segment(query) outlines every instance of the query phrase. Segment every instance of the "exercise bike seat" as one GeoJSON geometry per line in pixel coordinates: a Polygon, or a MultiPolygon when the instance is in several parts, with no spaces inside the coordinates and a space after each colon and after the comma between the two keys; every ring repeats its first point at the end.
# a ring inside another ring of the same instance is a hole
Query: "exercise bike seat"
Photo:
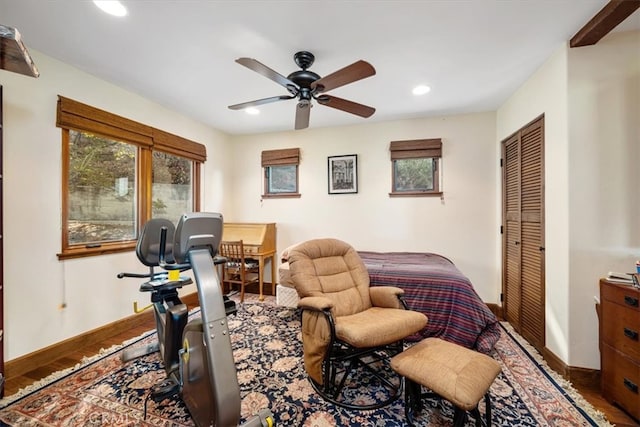
{"type": "MultiPolygon", "coordinates": [[[[164,262],[169,266],[175,263],[173,251],[173,242],[175,231],[175,226],[170,220],[161,218],[155,218],[148,221],[145,225],[138,240],[136,247],[136,254],[141,263],[149,267],[156,267],[160,266],[161,259],[161,235],[164,228],[166,231],[166,241],[164,247],[164,262]]],[[[178,289],[193,282],[191,277],[181,276],[176,280],[170,280],[165,272],[151,275],[150,280],[144,283],[140,286],[140,291],[145,292],[168,291],[178,289]]]]}
{"type": "Polygon", "coordinates": [[[172,264],[175,260],[173,254],[173,242],[175,231],[175,226],[169,219],[153,218],[146,223],[137,242],[136,249],[136,254],[138,258],[145,266],[156,267],[160,265],[160,237],[163,226],[167,229],[166,235],[167,239],[164,251],[165,262],[172,264]]]}

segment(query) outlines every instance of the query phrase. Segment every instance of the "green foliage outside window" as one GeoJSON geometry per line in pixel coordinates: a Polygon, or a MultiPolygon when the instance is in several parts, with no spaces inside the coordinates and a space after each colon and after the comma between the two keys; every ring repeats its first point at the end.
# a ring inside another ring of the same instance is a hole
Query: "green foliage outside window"
{"type": "Polygon", "coordinates": [[[409,159],[398,159],[393,161],[394,169],[394,191],[398,192],[409,191],[413,192],[418,191],[434,191],[434,164],[436,160],[433,158],[411,158],[409,159]]]}

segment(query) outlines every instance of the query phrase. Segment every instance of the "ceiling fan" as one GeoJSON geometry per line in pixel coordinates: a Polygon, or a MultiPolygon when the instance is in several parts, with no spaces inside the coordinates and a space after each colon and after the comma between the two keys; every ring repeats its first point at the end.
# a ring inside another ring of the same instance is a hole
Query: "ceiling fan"
{"type": "Polygon", "coordinates": [[[375,112],[375,108],[323,93],[339,87],[371,76],[376,73],[374,67],[366,61],[360,60],[329,75],[322,77],[308,69],[316,59],[312,53],[305,51],[301,51],[294,54],[294,61],[302,69],[293,72],[286,77],[252,58],[238,58],[236,62],[272,80],[286,88],[290,95],[281,95],[232,105],[227,108],[234,110],[239,110],[269,103],[297,98],[298,102],[296,109],[295,122],[295,130],[308,128],[312,98],[320,104],[340,110],[366,118],[371,116],[375,112]]]}

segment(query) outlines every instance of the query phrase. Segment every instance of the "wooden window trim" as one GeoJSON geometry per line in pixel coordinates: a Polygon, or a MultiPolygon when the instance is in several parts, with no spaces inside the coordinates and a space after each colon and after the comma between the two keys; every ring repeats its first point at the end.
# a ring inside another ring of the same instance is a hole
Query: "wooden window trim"
{"type": "Polygon", "coordinates": [[[68,230],[69,201],[68,196],[69,146],[69,130],[92,133],[121,141],[138,147],[137,158],[137,226],[139,230],[150,217],[152,210],[151,190],[152,182],[152,154],[154,150],[164,152],[184,158],[193,162],[192,180],[193,192],[193,210],[199,211],[201,204],[200,196],[201,186],[201,165],[206,159],[206,147],[201,144],[85,104],[62,96],[58,96],[56,125],[62,129],[62,239],[62,250],[57,255],[60,260],[128,251],[135,249],[136,240],[91,244],[69,245],[68,230]]]}
{"type": "Polygon", "coordinates": [[[390,157],[392,164],[391,172],[392,178],[392,187],[389,197],[442,197],[443,193],[440,187],[440,179],[442,152],[442,141],[439,137],[429,139],[403,140],[390,142],[390,157]],[[395,160],[417,159],[418,158],[431,158],[436,159],[433,175],[433,190],[417,191],[395,191],[396,186],[395,177],[395,160]]]}

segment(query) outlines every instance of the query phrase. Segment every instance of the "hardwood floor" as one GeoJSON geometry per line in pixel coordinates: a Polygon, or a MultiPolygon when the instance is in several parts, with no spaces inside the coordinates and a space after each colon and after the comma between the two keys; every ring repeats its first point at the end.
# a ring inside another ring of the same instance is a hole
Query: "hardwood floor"
{"type": "MultiPolygon", "coordinates": [[[[137,326],[116,334],[100,343],[87,345],[72,352],[64,355],[41,366],[33,366],[33,369],[22,375],[12,378],[7,378],[5,385],[5,396],[9,396],[21,389],[57,371],[74,366],[82,361],[83,357],[95,355],[103,348],[107,348],[113,345],[120,344],[124,341],[136,337],[149,330],[156,327],[152,317],[148,317],[137,326]]],[[[635,421],[623,411],[605,400],[600,393],[599,388],[575,384],[575,388],[581,393],[583,397],[597,409],[605,414],[609,422],[619,427],[640,427],[640,423],[635,421]]],[[[184,298],[190,309],[196,305],[191,298],[184,298]]]]}

